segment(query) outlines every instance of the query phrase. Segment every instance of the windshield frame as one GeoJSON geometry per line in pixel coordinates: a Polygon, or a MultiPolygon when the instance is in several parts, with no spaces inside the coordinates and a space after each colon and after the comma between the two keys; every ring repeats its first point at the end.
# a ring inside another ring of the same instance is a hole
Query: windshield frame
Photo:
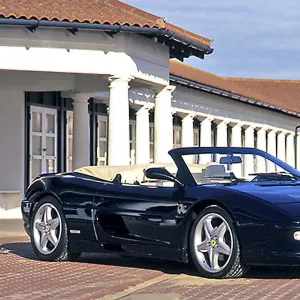
{"type": "Polygon", "coordinates": [[[177,178],[187,186],[198,186],[193,176],[183,158],[184,155],[207,154],[247,154],[258,155],[263,157],[269,160],[283,169],[289,173],[295,176],[300,178],[300,172],[291,166],[279,159],[275,157],[264,151],[260,150],[256,148],[242,147],[185,147],[181,148],[176,148],[169,151],[169,154],[172,158],[177,166],[178,170],[177,178]]]}

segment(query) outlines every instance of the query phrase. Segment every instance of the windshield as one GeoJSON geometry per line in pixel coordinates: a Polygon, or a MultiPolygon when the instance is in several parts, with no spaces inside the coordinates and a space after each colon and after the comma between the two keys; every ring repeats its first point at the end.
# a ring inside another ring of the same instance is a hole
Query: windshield
{"type": "Polygon", "coordinates": [[[217,148],[211,148],[210,154],[208,148],[205,150],[198,148],[201,153],[183,153],[182,158],[193,176],[194,180],[198,185],[230,181],[242,182],[275,181],[295,181],[300,179],[300,175],[298,171],[274,157],[262,151],[255,149],[248,148],[249,151],[245,150],[246,148],[240,151],[236,148],[228,148],[227,153],[225,148],[221,148],[220,152],[217,148]]]}

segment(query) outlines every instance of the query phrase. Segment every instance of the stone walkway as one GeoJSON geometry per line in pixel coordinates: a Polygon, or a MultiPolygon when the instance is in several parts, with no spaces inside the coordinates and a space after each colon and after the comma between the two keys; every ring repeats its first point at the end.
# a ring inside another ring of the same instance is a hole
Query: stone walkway
{"type": "Polygon", "coordinates": [[[116,255],[98,254],[84,254],[78,262],[62,262],[54,263],[38,261],[33,253],[28,237],[0,237],[0,244],[6,251],[0,253],[0,299],[29,299],[33,300],[56,299],[71,299],[90,300],[99,299],[112,300],[116,299],[135,300],[214,299],[300,299],[300,268],[252,268],[244,278],[227,280],[211,280],[198,277],[189,266],[177,263],[145,259],[123,258],[116,255]]]}

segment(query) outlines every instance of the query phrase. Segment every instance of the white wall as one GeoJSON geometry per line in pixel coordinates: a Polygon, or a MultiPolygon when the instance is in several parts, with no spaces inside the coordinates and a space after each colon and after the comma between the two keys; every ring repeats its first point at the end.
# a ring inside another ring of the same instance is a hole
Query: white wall
{"type": "MultiPolygon", "coordinates": [[[[52,73],[42,72],[11,71],[0,71],[0,89],[7,89],[14,90],[16,89],[26,91],[64,91],[73,90],[75,86],[75,75],[73,74],[52,73]]],[[[1,101],[0,105],[2,105],[1,101]]]]}
{"type": "Polygon", "coordinates": [[[113,38],[102,32],[82,30],[73,35],[64,29],[37,28],[33,34],[24,27],[16,27],[0,26],[0,69],[11,70],[54,72],[85,74],[131,75],[140,79],[150,81],[157,84],[166,85],[169,77],[169,48],[149,39],[136,34],[130,34],[122,33],[116,34],[113,38]]]}
{"type": "Polygon", "coordinates": [[[17,86],[14,87],[16,88],[7,90],[2,87],[0,95],[0,218],[21,218],[20,203],[23,193],[24,171],[24,98],[24,92],[17,90],[17,86]]]}
{"type": "Polygon", "coordinates": [[[24,130],[24,92],[16,90],[16,86],[14,90],[9,90],[1,89],[0,98],[0,191],[22,191],[24,178],[24,130]]]}
{"type": "Polygon", "coordinates": [[[172,106],[177,108],[191,110],[197,112],[210,114],[217,117],[237,119],[243,121],[269,125],[287,130],[294,130],[295,126],[299,124],[299,119],[285,114],[261,108],[256,106],[243,103],[224,97],[203,92],[180,86],[177,86],[174,94],[172,106]]]}

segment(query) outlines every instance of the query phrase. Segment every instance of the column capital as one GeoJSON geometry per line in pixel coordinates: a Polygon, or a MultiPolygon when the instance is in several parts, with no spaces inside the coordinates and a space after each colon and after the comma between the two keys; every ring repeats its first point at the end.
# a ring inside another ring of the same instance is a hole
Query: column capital
{"type": "Polygon", "coordinates": [[[171,114],[172,116],[176,114],[177,113],[177,109],[172,107],[171,112],[171,114]]]}
{"type": "Polygon", "coordinates": [[[257,132],[258,133],[262,132],[262,133],[266,134],[268,129],[267,127],[262,127],[258,129],[257,132]]]}
{"type": "Polygon", "coordinates": [[[147,114],[149,114],[149,110],[153,108],[153,106],[149,105],[146,104],[146,105],[140,107],[135,114],[138,115],[142,113],[147,112],[147,114]]]}
{"type": "Polygon", "coordinates": [[[287,131],[286,133],[287,137],[293,137],[294,138],[295,137],[295,133],[292,131],[287,131]]]}
{"type": "Polygon", "coordinates": [[[266,133],[269,134],[276,134],[278,130],[277,130],[274,128],[270,128],[267,130],[270,130],[266,133]]]}
{"type": "Polygon", "coordinates": [[[110,88],[123,87],[129,88],[129,82],[135,78],[132,76],[121,76],[113,75],[115,76],[110,76],[108,79],[110,83],[110,88]]]}
{"type": "Polygon", "coordinates": [[[243,125],[243,124],[239,122],[240,123],[236,123],[232,128],[238,128],[239,127],[241,129],[243,125]]]}
{"type": "Polygon", "coordinates": [[[109,82],[117,81],[120,82],[129,82],[135,78],[132,76],[127,76],[117,75],[113,75],[109,77],[108,78],[109,82]]]}
{"type": "Polygon", "coordinates": [[[196,115],[195,113],[189,113],[182,118],[182,123],[184,120],[193,119],[194,119],[196,115]]]}
{"type": "Polygon", "coordinates": [[[210,122],[211,123],[215,118],[212,116],[209,116],[205,117],[202,121],[201,119],[201,123],[204,122],[210,122]]]}
{"type": "Polygon", "coordinates": [[[225,126],[223,125],[227,126],[230,122],[232,120],[228,119],[223,119],[225,120],[221,120],[221,121],[217,126],[217,127],[221,126],[225,126]]]}
{"type": "Polygon", "coordinates": [[[254,130],[254,129],[258,127],[258,125],[253,123],[248,122],[244,122],[243,125],[243,126],[247,126],[247,128],[245,128],[245,130],[250,129],[254,130]]]}
{"type": "Polygon", "coordinates": [[[290,133],[286,130],[279,130],[278,135],[286,135],[290,133]]]}
{"type": "Polygon", "coordinates": [[[82,93],[73,93],[75,94],[71,94],[70,96],[73,100],[73,102],[80,103],[87,103],[88,101],[91,97],[91,95],[90,94],[82,93]]]}
{"type": "Polygon", "coordinates": [[[160,90],[157,90],[156,93],[156,97],[160,95],[160,94],[167,93],[173,93],[175,91],[176,87],[177,86],[172,85],[168,85],[164,87],[160,90]]]}

